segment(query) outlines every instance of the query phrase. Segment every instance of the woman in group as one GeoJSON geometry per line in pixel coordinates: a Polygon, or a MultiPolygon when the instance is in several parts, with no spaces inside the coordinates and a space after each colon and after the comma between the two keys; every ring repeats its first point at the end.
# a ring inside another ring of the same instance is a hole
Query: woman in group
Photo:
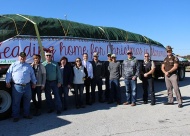
{"type": "Polygon", "coordinates": [[[35,87],[32,91],[32,100],[35,107],[35,111],[34,115],[37,116],[39,116],[41,113],[41,100],[42,102],[41,96],[42,90],[44,90],[46,79],[46,70],[44,66],[40,63],[41,57],[40,55],[36,54],[32,56],[34,57],[33,58],[34,62],[31,64],[34,70],[35,75],[37,80],[36,89],[35,87]],[[36,93],[37,95],[38,100],[36,100],[36,93]]]}
{"type": "Polygon", "coordinates": [[[59,89],[61,99],[63,103],[63,109],[66,110],[67,110],[68,106],[68,99],[69,95],[68,97],[69,90],[71,87],[71,86],[73,79],[73,73],[72,68],[70,64],[68,64],[68,60],[67,57],[63,56],[60,61],[60,68],[62,80],[63,81],[61,87],[59,89]],[[62,94],[64,94],[64,97],[62,97],[62,94]]]}
{"type": "Polygon", "coordinates": [[[83,95],[84,85],[84,81],[88,76],[88,74],[86,68],[83,66],[80,58],[76,58],[74,68],[73,66],[74,77],[73,81],[74,87],[76,104],[76,108],[84,108],[85,106],[83,104],[83,95]]]}

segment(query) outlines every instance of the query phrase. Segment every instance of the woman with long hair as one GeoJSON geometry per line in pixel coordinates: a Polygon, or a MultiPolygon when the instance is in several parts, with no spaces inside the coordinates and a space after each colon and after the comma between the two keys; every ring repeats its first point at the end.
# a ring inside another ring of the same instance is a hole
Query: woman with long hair
{"type": "Polygon", "coordinates": [[[68,99],[69,95],[68,97],[69,90],[71,87],[71,86],[73,79],[73,75],[72,66],[71,68],[70,64],[68,64],[68,60],[67,57],[63,56],[60,60],[60,68],[62,80],[63,81],[61,87],[60,86],[59,91],[62,103],[63,103],[63,110],[67,110],[68,106],[68,99]],[[64,97],[62,97],[62,94],[64,94],[64,97]]]}
{"type": "Polygon", "coordinates": [[[88,76],[87,70],[86,69],[82,64],[82,62],[80,58],[76,58],[74,67],[73,68],[74,77],[73,82],[74,86],[75,96],[76,107],[77,109],[80,108],[84,108],[85,106],[83,104],[83,95],[84,85],[84,81],[88,76]]]}

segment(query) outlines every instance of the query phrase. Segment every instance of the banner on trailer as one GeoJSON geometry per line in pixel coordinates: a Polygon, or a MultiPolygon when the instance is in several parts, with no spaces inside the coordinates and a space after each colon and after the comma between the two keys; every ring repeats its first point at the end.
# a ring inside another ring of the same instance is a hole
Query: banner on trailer
{"type": "MultiPolygon", "coordinates": [[[[51,38],[43,38],[42,41],[43,48],[53,48],[55,49],[51,52],[53,53],[53,58],[55,61],[59,61],[62,56],[66,56],[71,63],[71,61],[73,62],[77,57],[81,57],[82,58],[83,53],[88,53],[90,62],[93,58],[93,52],[98,52],[99,54],[99,60],[104,61],[108,60],[107,59],[107,54],[112,52],[116,55],[118,61],[119,60],[123,60],[127,58],[127,50],[132,50],[133,54],[137,59],[142,60],[144,57],[144,53],[148,52],[148,53],[152,54],[151,60],[163,60],[166,56],[166,52],[165,48],[157,46],[152,45],[135,43],[123,42],[113,42],[109,43],[108,41],[93,40],[85,39],[75,39],[67,38],[69,39],[63,38],[65,39],[51,38]]],[[[18,60],[19,53],[23,51],[27,54],[27,62],[32,62],[32,56],[35,54],[40,54],[40,52],[37,39],[35,38],[12,38],[0,43],[0,64],[10,64],[18,60]]]]}

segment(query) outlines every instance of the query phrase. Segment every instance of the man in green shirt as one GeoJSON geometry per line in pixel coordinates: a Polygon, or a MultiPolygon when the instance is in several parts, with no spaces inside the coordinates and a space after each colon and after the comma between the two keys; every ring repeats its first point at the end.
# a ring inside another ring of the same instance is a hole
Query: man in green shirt
{"type": "Polygon", "coordinates": [[[62,105],[59,94],[59,89],[58,89],[61,85],[62,81],[61,74],[59,66],[56,62],[52,60],[52,53],[50,52],[46,52],[45,54],[46,62],[45,60],[42,64],[45,66],[46,70],[46,76],[45,93],[46,101],[49,108],[49,109],[48,113],[52,113],[54,110],[54,106],[51,94],[52,92],[50,91],[53,91],[55,102],[55,104],[58,116],[60,114],[61,114],[62,105]]]}

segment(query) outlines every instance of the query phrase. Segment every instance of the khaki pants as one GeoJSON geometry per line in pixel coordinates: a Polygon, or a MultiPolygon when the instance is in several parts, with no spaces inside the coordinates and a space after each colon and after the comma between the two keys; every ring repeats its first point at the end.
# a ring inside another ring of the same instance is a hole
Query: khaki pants
{"type": "Polygon", "coordinates": [[[173,101],[173,88],[176,95],[176,97],[178,104],[182,104],[181,94],[179,89],[178,82],[178,76],[175,74],[173,74],[169,77],[165,76],[165,81],[168,93],[168,101],[169,103],[173,103],[174,99],[173,101]]]}

